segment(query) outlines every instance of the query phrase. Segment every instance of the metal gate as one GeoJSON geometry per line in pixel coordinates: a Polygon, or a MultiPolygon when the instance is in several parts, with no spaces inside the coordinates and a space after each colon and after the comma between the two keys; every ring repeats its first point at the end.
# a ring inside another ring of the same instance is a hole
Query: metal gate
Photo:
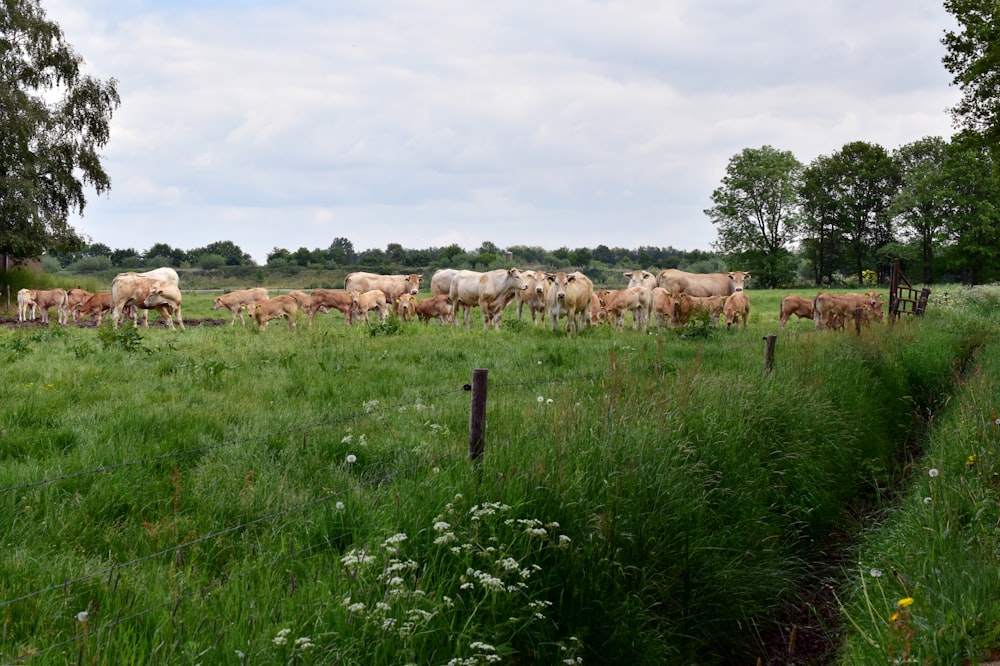
{"type": "Polygon", "coordinates": [[[889,309],[890,323],[898,318],[900,314],[908,314],[922,316],[926,308],[931,290],[925,287],[918,291],[909,282],[900,270],[899,263],[895,262],[892,266],[891,275],[889,301],[889,309]]]}

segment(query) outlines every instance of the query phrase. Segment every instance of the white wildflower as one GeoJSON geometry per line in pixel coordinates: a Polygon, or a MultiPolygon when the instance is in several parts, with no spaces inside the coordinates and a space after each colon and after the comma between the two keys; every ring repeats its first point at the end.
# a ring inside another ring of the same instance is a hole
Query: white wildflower
{"type": "Polygon", "coordinates": [[[435,531],[442,532],[449,530],[451,526],[448,522],[441,520],[443,521],[438,521],[434,523],[433,528],[435,531]]]}
{"type": "Polygon", "coordinates": [[[366,608],[365,603],[361,602],[357,602],[347,606],[347,610],[351,613],[359,613],[363,612],[366,608]]]}
{"type": "Polygon", "coordinates": [[[540,403],[544,402],[545,399],[544,396],[538,396],[536,400],[540,403]]]}
{"type": "Polygon", "coordinates": [[[928,471],[929,476],[932,478],[938,477],[939,473],[938,469],[934,468],[932,468],[928,471]]]}
{"type": "Polygon", "coordinates": [[[353,454],[348,454],[346,458],[346,463],[351,464],[355,463],[357,459],[355,455],[353,454]]]}
{"type": "Polygon", "coordinates": [[[342,438],[341,443],[350,443],[352,440],[352,436],[351,434],[347,434],[342,438]]]}
{"type": "Polygon", "coordinates": [[[290,629],[286,628],[279,631],[276,636],[272,639],[272,643],[276,646],[284,646],[287,642],[287,638],[291,631],[290,629]]]}
{"type": "Polygon", "coordinates": [[[932,504],[933,500],[932,497],[927,497],[923,498],[924,505],[928,505],[932,504]]]}
{"type": "Polygon", "coordinates": [[[378,406],[379,402],[377,399],[373,399],[362,404],[365,411],[369,413],[378,406]]]}
{"type": "Polygon", "coordinates": [[[85,610],[77,613],[75,617],[78,622],[83,623],[87,621],[89,617],[89,612],[85,610]]]}
{"type": "Polygon", "coordinates": [[[296,649],[303,651],[307,651],[315,646],[311,641],[310,637],[305,637],[300,637],[296,639],[295,644],[296,649]]]}
{"type": "Polygon", "coordinates": [[[345,505],[343,501],[338,501],[335,506],[337,510],[342,511],[345,509],[345,505]]]}
{"type": "Polygon", "coordinates": [[[551,398],[549,398],[546,400],[546,404],[551,404],[555,401],[551,398]]]}
{"type": "Polygon", "coordinates": [[[874,578],[878,578],[882,576],[882,572],[880,569],[876,568],[872,568],[869,573],[870,573],[870,576],[874,578]]]}

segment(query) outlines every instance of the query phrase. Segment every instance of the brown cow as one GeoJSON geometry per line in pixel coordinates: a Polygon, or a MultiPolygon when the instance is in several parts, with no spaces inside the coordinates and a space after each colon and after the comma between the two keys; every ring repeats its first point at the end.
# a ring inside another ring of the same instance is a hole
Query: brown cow
{"type": "MultiPolygon", "coordinates": [[[[301,290],[292,290],[287,293],[295,300],[301,311],[306,312],[310,310],[312,302],[312,297],[301,290]]],[[[327,309],[323,309],[324,313],[329,311],[327,309]]]]}
{"type": "Polygon", "coordinates": [[[42,323],[48,324],[49,318],[49,308],[56,308],[57,314],[57,320],[60,325],[66,325],[68,319],[67,292],[60,288],[49,290],[35,290],[33,293],[33,299],[41,315],[41,319],[42,323]]]}
{"type": "Polygon", "coordinates": [[[597,293],[592,293],[589,314],[589,320],[591,324],[596,324],[604,321],[604,314],[600,298],[597,293]]]}
{"type": "Polygon", "coordinates": [[[561,271],[546,276],[550,283],[547,301],[548,313],[551,319],[553,331],[558,330],[558,320],[562,315],[567,317],[566,331],[568,335],[579,331],[586,325],[592,324],[590,309],[592,303],[593,285],[590,279],[580,272],[568,273],[561,271]]]}
{"type": "Polygon", "coordinates": [[[211,310],[227,309],[232,313],[231,326],[235,324],[235,320],[238,313],[241,320],[241,324],[245,326],[244,309],[247,309],[249,305],[257,301],[266,300],[269,296],[266,288],[252,288],[250,289],[238,290],[219,296],[215,298],[211,310]]]}
{"type": "Polygon", "coordinates": [[[673,298],[669,291],[661,287],[656,287],[651,290],[651,319],[655,316],[657,328],[663,328],[673,321],[673,298]]]}
{"type": "Polygon", "coordinates": [[[92,316],[96,318],[98,325],[102,322],[104,314],[111,310],[111,296],[110,292],[100,292],[94,294],[83,303],[78,309],[78,313],[81,317],[92,316]]]}
{"type": "Polygon", "coordinates": [[[625,313],[631,311],[634,329],[645,329],[647,325],[645,315],[648,309],[649,297],[649,292],[645,287],[637,286],[619,290],[602,290],[597,293],[601,299],[602,307],[606,320],[620,330],[623,328],[625,313]]]}
{"type": "Polygon", "coordinates": [[[362,293],[377,289],[383,292],[388,303],[392,303],[403,293],[409,292],[415,296],[419,291],[420,283],[424,277],[420,274],[398,275],[382,275],[373,273],[355,272],[347,275],[345,279],[345,291],[357,291],[362,293]]]}
{"type": "Polygon", "coordinates": [[[272,319],[287,317],[289,330],[296,330],[296,320],[299,310],[298,304],[294,297],[286,294],[273,297],[262,301],[258,301],[248,306],[248,311],[262,333],[266,329],[268,322],[272,319]]]}
{"type": "Polygon", "coordinates": [[[433,318],[437,318],[443,324],[452,323],[452,304],[450,296],[440,294],[417,302],[415,309],[417,315],[420,321],[426,324],[433,318]]]}
{"type": "Polygon", "coordinates": [[[334,290],[318,288],[311,291],[310,302],[308,308],[310,328],[317,312],[327,312],[331,309],[339,310],[344,314],[347,325],[352,325],[352,317],[351,313],[353,304],[350,292],[343,290],[334,290]]]}
{"type": "Polygon", "coordinates": [[[394,310],[396,314],[402,322],[408,322],[413,320],[414,314],[414,309],[416,305],[416,298],[411,293],[404,293],[398,297],[394,303],[394,310]]]}
{"type": "Polygon", "coordinates": [[[370,323],[368,312],[375,309],[381,322],[386,322],[388,311],[387,300],[385,294],[380,290],[374,289],[363,293],[356,290],[350,292],[352,300],[351,315],[352,319],[359,316],[363,318],[366,323],[370,323]]]}
{"type": "Polygon", "coordinates": [[[142,302],[141,307],[147,310],[154,309],[166,320],[169,328],[174,329],[173,316],[175,315],[181,329],[185,328],[181,312],[181,294],[178,286],[173,283],[154,280],[148,290],[145,298],[142,302]]]}
{"type": "Polygon", "coordinates": [[[821,292],[814,298],[813,305],[814,314],[813,319],[817,330],[823,330],[829,328],[843,328],[845,321],[853,317],[856,310],[861,310],[862,322],[868,323],[873,320],[883,322],[883,304],[877,292],[872,292],[864,294],[836,294],[821,292]]]}
{"type": "Polygon", "coordinates": [[[657,276],[657,285],[666,289],[674,295],[681,293],[687,293],[693,296],[726,296],[744,289],[745,282],[751,278],[750,272],[734,271],[727,274],[717,273],[704,274],[690,273],[674,269],[666,269],[659,272],[657,276]]]}
{"type": "Polygon", "coordinates": [[[738,324],[739,328],[745,330],[747,326],[750,309],[750,302],[748,297],[744,291],[739,291],[727,297],[724,305],[723,314],[725,318],[727,329],[731,328],[734,323],[738,324]]]}
{"type": "Polygon", "coordinates": [[[673,295],[673,302],[674,324],[679,327],[688,323],[692,315],[697,312],[707,312],[713,324],[717,324],[724,308],[726,297],[721,295],[704,297],[694,296],[684,292],[673,295]]]}
{"type": "Polygon", "coordinates": [[[780,305],[779,324],[780,328],[784,329],[791,316],[795,315],[800,319],[807,319],[812,320],[814,315],[813,306],[813,300],[795,295],[786,295],[782,300],[780,305]]]}
{"type": "Polygon", "coordinates": [[[521,320],[524,307],[529,309],[533,324],[537,324],[536,315],[541,314],[541,323],[544,324],[546,303],[546,294],[549,283],[543,270],[521,272],[526,285],[525,289],[516,291],[517,307],[517,320],[521,320]]]}
{"type": "Polygon", "coordinates": [[[67,289],[67,309],[75,323],[78,319],[78,312],[85,301],[93,295],[91,292],[78,288],[67,289]]]}

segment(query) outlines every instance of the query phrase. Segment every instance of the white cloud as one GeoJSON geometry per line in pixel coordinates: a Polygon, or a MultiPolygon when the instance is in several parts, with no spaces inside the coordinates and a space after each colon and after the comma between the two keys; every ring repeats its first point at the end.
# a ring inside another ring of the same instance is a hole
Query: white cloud
{"type": "Polygon", "coordinates": [[[160,241],[186,249],[229,239],[262,262],[271,248],[328,247],[334,237],[348,237],[359,250],[396,242],[413,249],[457,243],[471,250],[487,239],[503,246],[577,247],[653,245],[708,249],[715,231],[703,212],[732,155],[765,144],[793,152],[804,163],[860,139],[891,149],[927,135],[950,135],[947,107],[958,99],[940,62],[944,50],[938,41],[951,20],[936,0],[838,0],[753,2],[741,0],[554,0],[547,2],[372,1],[363,3],[278,0],[195,2],[52,0],[45,7],[97,76],[118,78],[123,103],[114,119],[105,162],[113,181],[110,197],[93,198],[77,227],[95,241],[143,250],[160,241]]]}

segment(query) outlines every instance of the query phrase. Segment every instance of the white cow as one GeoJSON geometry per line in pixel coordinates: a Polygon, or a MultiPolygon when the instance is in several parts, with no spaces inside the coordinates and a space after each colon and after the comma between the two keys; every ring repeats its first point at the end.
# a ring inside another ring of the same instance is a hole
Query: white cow
{"type": "MultiPolygon", "coordinates": [[[[119,328],[125,306],[131,305],[141,307],[148,293],[148,284],[140,282],[142,278],[179,286],[179,277],[175,269],[168,267],[161,267],[145,272],[126,272],[117,274],[112,282],[111,297],[111,314],[114,327],[119,328]],[[117,282],[119,289],[114,288],[117,282]],[[140,286],[145,290],[140,292],[140,286]]],[[[148,308],[144,314],[145,323],[148,327],[148,308]]]]}
{"type": "Polygon", "coordinates": [[[491,326],[499,329],[501,314],[504,308],[518,290],[523,290],[526,286],[518,268],[510,269],[498,269],[484,273],[468,270],[461,270],[453,277],[449,293],[455,311],[460,305],[464,312],[464,322],[466,327],[470,327],[470,314],[473,306],[478,306],[482,313],[485,329],[491,326]]]}
{"type": "Polygon", "coordinates": [[[549,283],[545,272],[540,270],[522,272],[526,285],[525,289],[517,292],[517,319],[521,321],[523,308],[527,307],[530,313],[533,324],[537,323],[535,314],[541,314],[540,321],[544,325],[546,304],[546,297],[549,283]]]}

